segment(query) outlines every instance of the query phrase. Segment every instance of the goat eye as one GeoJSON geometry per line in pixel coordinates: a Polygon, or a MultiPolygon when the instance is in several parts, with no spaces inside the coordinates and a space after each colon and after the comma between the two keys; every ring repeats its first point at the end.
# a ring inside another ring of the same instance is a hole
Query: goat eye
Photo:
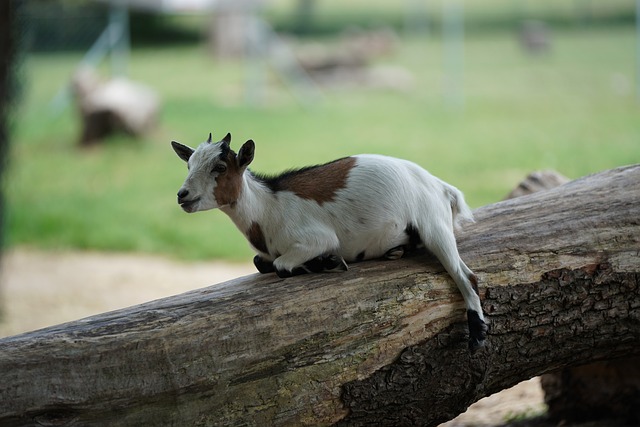
{"type": "Polygon", "coordinates": [[[212,172],[221,173],[225,172],[227,169],[226,165],[222,164],[218,164],[213,167],[212,172]]]}

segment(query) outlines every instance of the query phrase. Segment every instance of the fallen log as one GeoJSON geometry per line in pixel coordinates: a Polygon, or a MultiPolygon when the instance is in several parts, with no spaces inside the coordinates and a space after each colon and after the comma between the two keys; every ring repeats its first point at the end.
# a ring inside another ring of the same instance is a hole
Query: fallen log
{"type": "MultiPolygon", "coordinates": [[[[620,424],[637,425],[640,420],[640,357],[626,359],[606,360],[574,367],[567,367],[541,376],[541,385],[545,395],[545,402],[548,406],[547,417],[558,423],[570,423],[600,420],[606,420],[610,423],[616,421],[620,424]]],[[[552,188],[568,182],[569,179],[554,171],[537,171],[528,175],[506,198],[512,198],[552,188]]]]}
{"type": "Polygon", "coordinates": [[[74,75],[72,81],[72,87],[76,102],[82,122],[82,129],[79,141],[81,146],[89,146],[100,142],[106,137],[119,132],[135,137],[140,137],[147,133],[156,125],[160,103],[158,96],[152,89],[142,84],[122,77],[106,80],[102,80],[93,69],[82,67],[74,75]]]}
{"type": "Polygon", "coordinates": [[[461,256],[479,277],[481,294],[491,326],[488,347],[472,355],[467,351],[464,306],[453,282],[436,261],[424,254],[396,261],[365,262],[353,265],[348,272],[279,279],[274,275],[253,275],[184,294],[0,340],[0,425],[266,425],[435,425],[456,415],[476,400],[534,376],[566,366],[640,355],[640,164],[596,174],[547,191],[494,204],[475,211],[477,223],[467,225],[458,237],[461,256]]]}

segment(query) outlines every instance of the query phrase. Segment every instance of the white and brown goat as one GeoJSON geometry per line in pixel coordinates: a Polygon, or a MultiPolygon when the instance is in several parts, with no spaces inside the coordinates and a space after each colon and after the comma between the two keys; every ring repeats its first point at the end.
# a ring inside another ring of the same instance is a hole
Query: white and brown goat
{"type": "Polygon", "coordinates": [[[261,273],[276,272],[281,278],[305,273],[347,269],[347,263],[382,257],[398,259],[408,250],[424,246],[437,257],[456,283],[466,303],[470,337],[470,348],[474,350],[484,344],[487,330],[478,294],[476,277],[459,256],[453,230],[459,218],[472,219],[471,212],[459,190],[435,177],[416,164],[405,160],[378,155],[360,155],[342,158],[326,164],[288,171],[280,175],[268,177],[254,174],[246,168],[253,161],[255,145],[252,140],[247,141],[236,154],[230,147],[231,135],[227,134],[220,142],[212,143],[210,134],[208,140],[194,149],[174,141],[172,145],[178,156],[188,163],[189,173],[177,195],[180,206],[188,213],[218,208],[228,215],[257,252],[253,262],[261,273]]]}

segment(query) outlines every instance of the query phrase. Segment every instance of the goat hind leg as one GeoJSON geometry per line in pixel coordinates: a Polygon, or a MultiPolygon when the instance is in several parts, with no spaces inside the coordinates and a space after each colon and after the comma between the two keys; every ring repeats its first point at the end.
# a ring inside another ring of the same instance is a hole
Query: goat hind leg
{"type": "Polygon", "coordinates": [[[467,316],[469,331],[469,349],[474,352],[485,344],[488,328],[483,315],[481,304],[477,289],[477,279],[475,275],[462,260],[459,255],[455,238],[450,227],[436,225],[430,229],[430,233],[420,234],[425,245],[438,259],[453,279],[462,295],[467,309],[467,316]]]}

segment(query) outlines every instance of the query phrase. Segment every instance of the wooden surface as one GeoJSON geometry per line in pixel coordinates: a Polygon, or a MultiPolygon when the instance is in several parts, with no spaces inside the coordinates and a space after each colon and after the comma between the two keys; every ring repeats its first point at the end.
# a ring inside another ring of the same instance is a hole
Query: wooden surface
{"type": "MultiPolygon", "coordinates": [[[[600,420],[618,420],[619,424],[640,425],[640,356],[635,358],[608,360],[572,367],[567,367],[541,376],[541,385],[544,392],[548,418],[559,423],[577,423],[600,420]]],[[[513,198],[553,188],[568,182],[567,178],[554,171],[539,171],[529,174],[506,198],[513,198]]]]}
{"type": "Polygon", "coordinates": [[[561,367],[605,359],[640,355],[640,166],[631,166],[576,180],[556,189],[495,204],[475,211],[477,223],[467,225],[458,237],[461,256],[478,275],[483,304],[492,328],[487,348],[472,356],[467,351],[465,309],[454,284],[435,260],[423,255],[397,261],[367,262],[355,265],[346,273],[301,276],[282,280],[273,275],[253,275],[196,291],[46,329],[0,340],[0,425],[256,425],[435,425],[460,413],[473,401],[536,375],[561,367]]]}

